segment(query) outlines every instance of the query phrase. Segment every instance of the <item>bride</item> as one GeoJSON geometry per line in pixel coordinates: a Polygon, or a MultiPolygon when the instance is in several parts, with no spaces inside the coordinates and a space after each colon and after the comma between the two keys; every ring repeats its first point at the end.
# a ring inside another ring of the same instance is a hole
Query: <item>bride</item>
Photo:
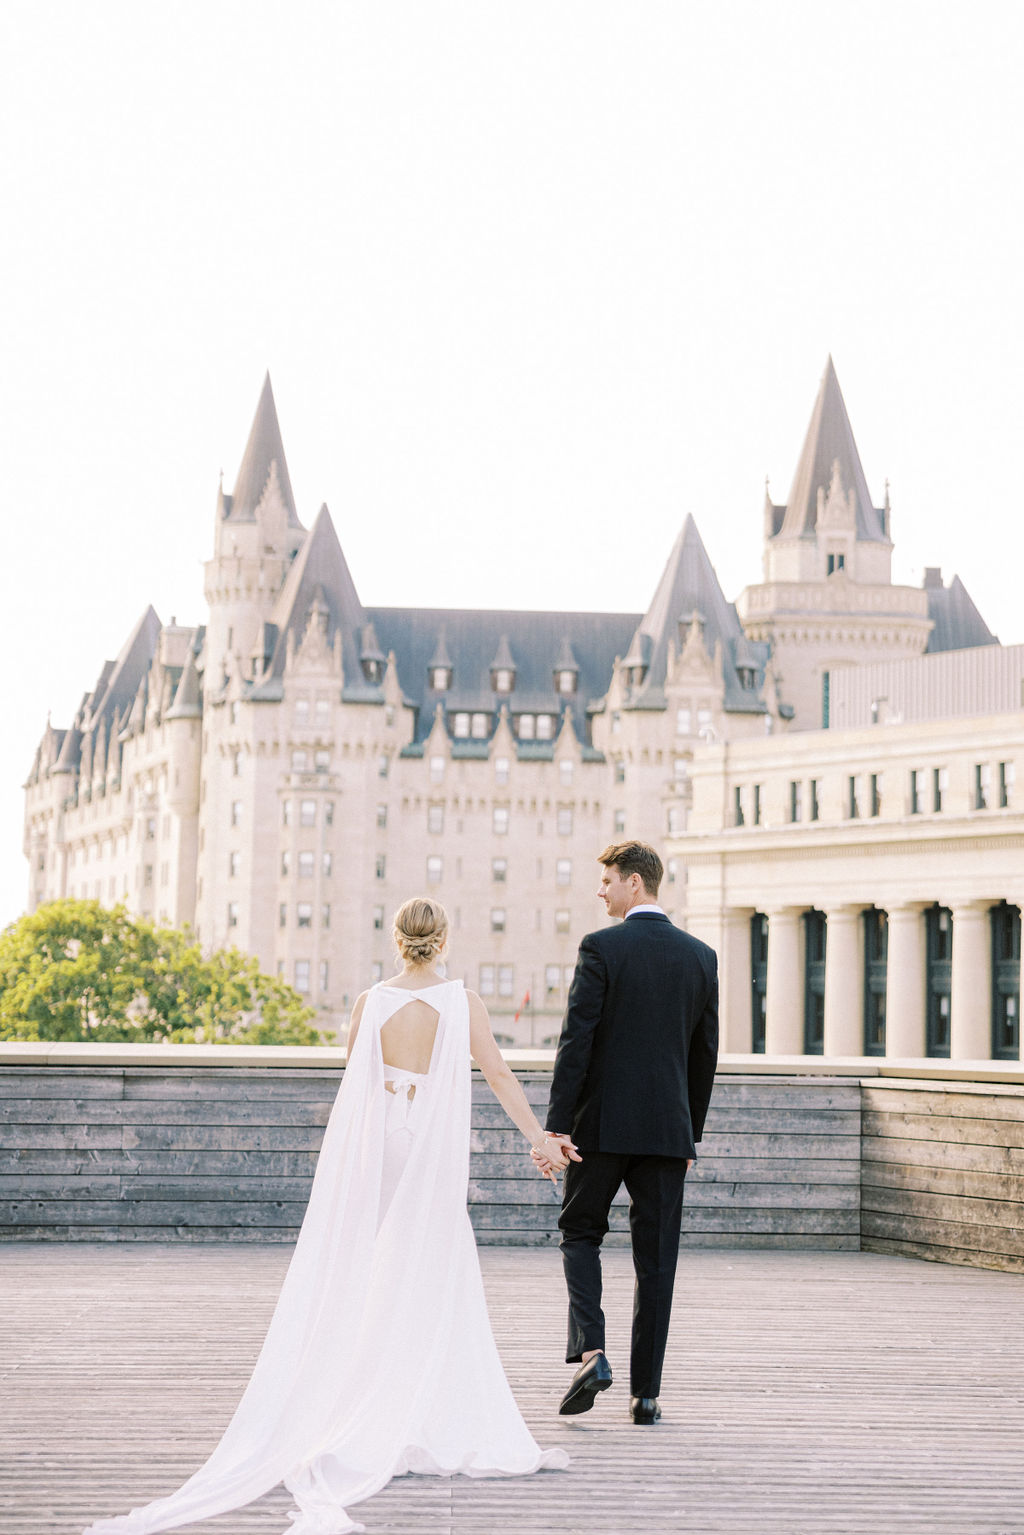
{"type": "Polygon", "coordinates": [[[345,1512],[400,1474],[520,1475],[568,1465],[564,1450],[538,1448],[515,1405],[494,1343],[466,1204],[470,1145],[470,1055],[504,1108],[538,1154],[538,1164],[551,1179],[565,1166],[560,1145],[547,1141],[520,1085],[500,1055],[481,999],[437,972],[448,934],[448,917],[438,902],[416,897],[399,908],[393,933],[403,964],[402,972],[358,997],[351,1018],[347,1068],[326,1129],[305,1219],[259,1359],[236,1413],[210,1459],[178,1491],[125,1515],[92,1524],[85,1535],[151,1535],[243,1506],[283,1482],[295,1501],[289,1535],[340,1535],[365,1529],[345,1512]]]}

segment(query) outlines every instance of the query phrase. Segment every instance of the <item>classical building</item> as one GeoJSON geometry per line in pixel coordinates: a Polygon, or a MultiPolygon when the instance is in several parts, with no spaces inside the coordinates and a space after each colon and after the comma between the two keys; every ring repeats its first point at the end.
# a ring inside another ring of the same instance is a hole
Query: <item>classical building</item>
{"type": "Polygon", "coordinates": [[[354,995],[391,967],[390,915],[406,895],[428,889],[445,901],[454,923],[449,968],[486,996],[506,1043],[545,1043],[556,1037],[580,934],[597,924],[595,853],[609,840],[640,836],[667,850],[666,909],[720,947],[728,1048],[1004,1054],[1019,1052],[1021,825],[1013,797],[1016,744],[1021,740],[1020,653],[999,647],[961,585],[930,570],[921,589],[891,584],[891,509],[871,499],[834,369],[829,359],[787,504],[766,503],[764,582],[727,602],[692,517],[686,519],[646,614],[364,608],[325,506],[306,531],[295,504],[269,378],[265,382],[232,495],[218,493],[203,626],[164,625],[149,608],[64,730],[46,726],[25,790],[31,907],[64,895],[119,902],[161,921],[192,923],[208,948],[234,942],[286,977],[320,1009],[323,1027],[343,1030],[354,995]]]}

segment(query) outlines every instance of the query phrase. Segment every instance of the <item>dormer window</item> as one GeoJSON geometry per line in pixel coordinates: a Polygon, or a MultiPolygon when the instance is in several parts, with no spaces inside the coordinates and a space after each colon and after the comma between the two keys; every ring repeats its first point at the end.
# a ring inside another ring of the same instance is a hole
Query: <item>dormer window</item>
{"type": "Polygon", "coordinates": [[[741,688],[747,691],[753,691],[755,684],[755,674],[753,668],[742,666],[737,668],[737,675],[741,688]]]}
{"type": "Polygon", "coordinates": [[[555,672],[555,689],[558,694],[565,696],[574,694],[577,688],[578,676],[577,671],[570,669],[562,669],[555,672]]]}
{"type": "Polygon", "coordinates": [[[632,687],[639,687],[643,683],[646,673],[646,667],[642,665],[631,665],[626,670],[626,676],[627,684],[632,687]]]}
{"type": "Polygon", "coordinates": [[[514,669],[506,668],[496,668],[492,673],[492,685],[495,692],[505,694],[510,694],[514,690],[515,674],[514,669]]]}
{"type": "Polygon", "coordinates": [[[372,684],[379,684],[383,678],[384,670],[384,662],[375,658],[363,658],[362,667],[365,679],[372,684]]]}
{"type": "Polygon", "coordinates": [[[438,665],[430,668],[430,686],[432,690],[442,692],[450,689],[452,683],[453,669],[449,666],[438,665]]]}
{"type": "Polygon", "coordinates": [[[846,558],[845,553],[829,553],[827,556],[827,575],[831,575],[845,569],[846,558]]]}

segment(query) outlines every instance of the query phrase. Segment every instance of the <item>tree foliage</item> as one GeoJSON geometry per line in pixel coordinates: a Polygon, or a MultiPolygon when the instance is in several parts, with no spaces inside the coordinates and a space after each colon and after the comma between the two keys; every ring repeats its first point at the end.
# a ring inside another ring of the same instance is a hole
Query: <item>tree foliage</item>
{"type": "Polygon", "coordinates": [[[329,1043],[310,1023],[316,1012],[281,978],[262,973],[255,958],[236,949],[222,949],[204,958],[194,934],[187,928],[158,927],[144,919],[131,917],[122,905],[108,910],[95,901],[63,900],[47,903],[0,932],[0,1040],[35,1040],[317,1045],[329,1043]]]}

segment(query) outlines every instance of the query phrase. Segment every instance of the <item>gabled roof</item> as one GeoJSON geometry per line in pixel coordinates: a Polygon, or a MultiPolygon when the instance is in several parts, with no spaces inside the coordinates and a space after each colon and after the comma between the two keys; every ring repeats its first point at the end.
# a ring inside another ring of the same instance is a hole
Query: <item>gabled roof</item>
{"type": "Polygon", "coordinates": [[[156,651],[162,624],[153,607],[149,606],[132,629],[115,662],[106,664],[89,705],[89,718],[94,721],[116,709],[121,709],[130,705],[134,699],[141,681],[148,671],[156,651]]]}
{"type": "Polygon", "coordinates": [[[759,694],[769,646],[747,641],[734,604],[727,602],[692,516],[688,515],[677,539],[648,610],[632,638],[627,663],[648,666],[644,682],[633,691],[632,703],[640,707],[665,707],[664,689],[670,644],[679,645],[680,623],[687,624],[696,616],[703,621],[704,644],[711,656],[720,641],[725,688],[724,707],[727,711],[765,712],[765,703],[759,694]],[[756,666],[756,688],[742,688],[736,666],[756,666]]]}
{"type": "Polygon", "coordinates": [[[924,585],[927,595],[929,616],[934,623],[926,648],[926,654],[999,644],[998,639],[992,634],[959,577],[955,575],[948,586],[942,585],[941,570],[928,568],[925,574],[924,585]]]}
{"type": "Polygon", "coordinates": [[[302,526],[296,510],[270,378],[267,372],[231,498],[224,496],[225,517],[233,522],[252,521],[274,465],[281,494],[288,516],[289,525],[298,528],[302,526]]]}
{"type": "Polygon", "coordinates": [[[775,536],[792,537],[813,535],[817,523],[819,489],[828,494],[836,463],[845,493],[854,492],[857,538],[870,541],[888,542],[882,515],[873,505],[833,362],[829,355],[822,379],[782,520],[775,536]]]}
{"type": "Polygon", "coordinates": [[[327,507],[323,505],[309,534],[298,552],[276,601],[271,618],[278,634],[267,676],[253,690],[252,697],[275,697],[280,693],[272,688],[264,692],[271,680],[280,681],[285,667],[289,632],[298,644],[304,635],[310,611],[316,602],[326,607],[329,642],[339,630],[342,638],[342,658],[346,686],[358,685],[362,679],[360,660],[362,631],[367,622],[367,615],[360,601],[327,507]]]}

